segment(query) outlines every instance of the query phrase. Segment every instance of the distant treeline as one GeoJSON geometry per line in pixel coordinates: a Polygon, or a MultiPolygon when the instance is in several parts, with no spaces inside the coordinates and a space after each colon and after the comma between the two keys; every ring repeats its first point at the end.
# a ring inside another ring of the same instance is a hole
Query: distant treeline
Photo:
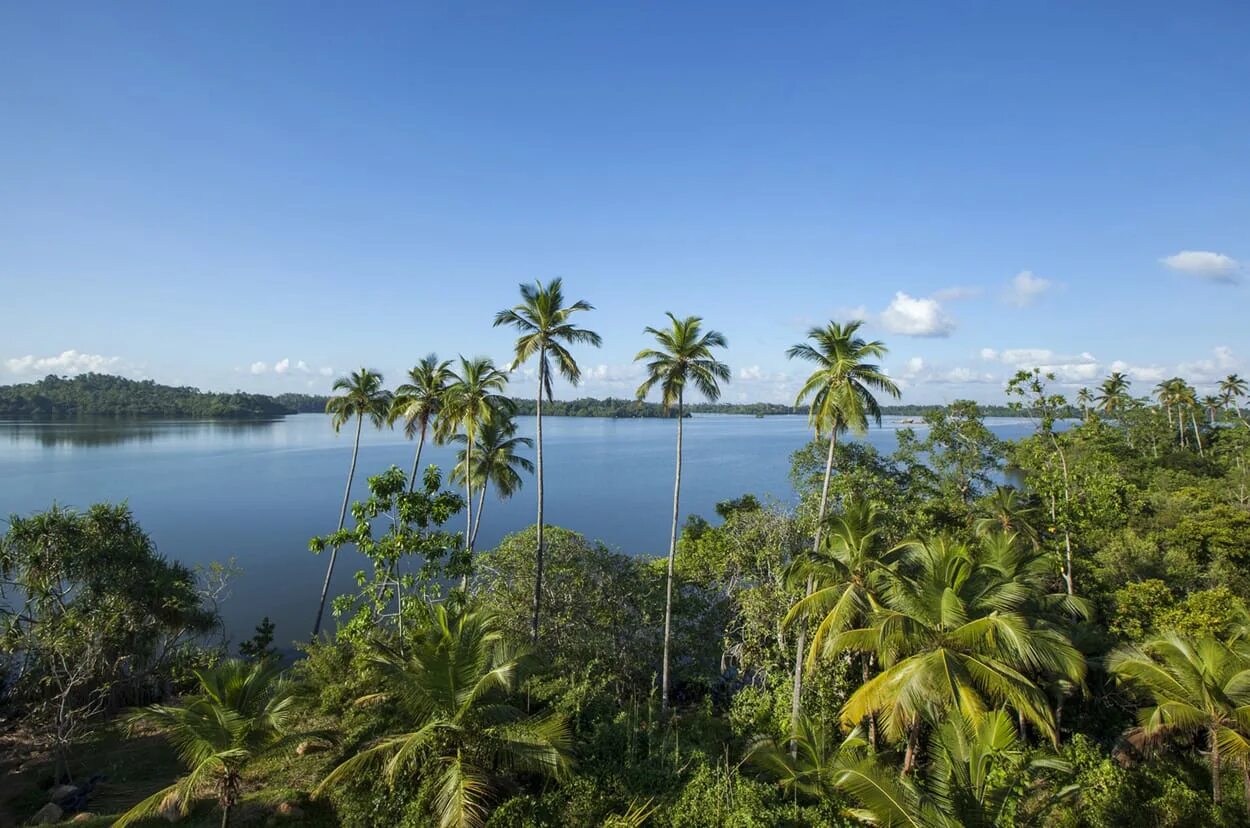
{"type": "MultiPolygon", "coordinates": [[[[0,418],[58,419],[91,416],[239,419],[274,417],[297,413],[324,413],[327,400],[325,396],[287,393],[275,396],[239,392],[225,393],[205,392],[195,388],[160,385],[150,380],[138,381],[105,374],[87,373],[70,379],[51,375],[36,382],[0,387],[0,418]]],[[[545,401],[544,414],[551,416],[627,418],[658,418],[675,416],[675,412],[665,413],[660,404],[620,398],[545,401]]],[[[806,410],[774,403],[721,403],[688,404],[685,409],[691,414],[727,414],[759,416],[803,414],[806,410]]],[[[918,418],[945,406],[933,405],[898,405],[881,407],[884,414],[918,418]]],[[[982,405],[981,411],[984,416],[1019,416],[1006,406],[982,405]]],[[[535,401],[530,398],[514,398],[519,416],[534,414],[535,401]]]]}
{"type": "Polygon", "coordinates": [[[0,418],[58,419],[91,416],[239,419],[274,417],[308,411],[324,411],[326,398],[299,394],[285,394],[275,397],[240,392],[212,393],[193,388],[161,385],[149,380],[138,381],[110,375],[89,373],[72,378],[63,378],[51,375],[37,382],[0,387],[0,418]]]}

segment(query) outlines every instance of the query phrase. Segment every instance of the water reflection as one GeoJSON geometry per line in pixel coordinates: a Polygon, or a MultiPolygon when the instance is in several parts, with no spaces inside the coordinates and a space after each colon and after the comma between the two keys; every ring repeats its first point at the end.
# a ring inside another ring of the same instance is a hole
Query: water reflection
{"type": "Polygon", "coordinates": [[[0,420],[0,431],[8,436],[10,444],[35,445],[45,448],[68,447],[97,447],[118,445],[151,443],[176,434],[180,436],[203,436],[210,439],[262,433],[270,430],[282,419],[250,420],[159,420],[103,418],[84,418],[58,421],[0,420]]]}

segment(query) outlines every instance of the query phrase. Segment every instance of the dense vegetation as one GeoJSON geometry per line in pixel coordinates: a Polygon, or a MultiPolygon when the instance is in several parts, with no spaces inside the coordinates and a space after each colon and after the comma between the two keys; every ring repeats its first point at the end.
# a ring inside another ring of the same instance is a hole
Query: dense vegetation
{"type": "MultiPolygon", "coordinates": [[[[229,570],[192,573],[159,558],[124,506],[13,517],[3,543],[7,716],[57,764],[28,760],[29,774],[77,784],[50,794],[74,809],[97,808],[122,825],[155,817],[264,825],[296,814],[322,824],[428,826],[980,826],[1250,826],[1250,429],[1239,406],[1247,385],[1232,375],[1207,402],[1180,379],[1159,383],[1154,400],[1134,397],[1124,376],[1077,396],[1080,421],[1058,427],[1070,404],[1042,371],[1020,372],[1006,388],[1014,410],[1037,423],[1034,435],[1009,444],[995,438],[972,401],[926,412],[924,431],[903,430],[892,455],[841,436],[868,428],[895,387],[874,362],[885,346],[860,338],[857,324],[828,324],[790,351],[814,368],[802,395],[818,437],[790,457],[796,504],[762,503],[749,493],[716,506],[718,522],[688,516],[665,559],[623,556],[562,527],[524,527],[491,550],[475,551],[472,536],[488,490],[513,496],[531,471],[512,429],[506,375],[487,360],[421,361],[393,393],[367,369],[340,380],[329,406],[335,428],[402,423],[420,452],[426,438],[462,445],[454,470],[374,470],[364,501],[345,496],[338,530],[310,542],[318,554],[353,545],[370,561],[351,592],[330,601],[336,629],[303,645],[302,657],[283,671],[273,655],[271,624],[237,649],[214,637],[214,586],[229,570]]],[[[671,412],[679,448],[687,393],[715,398],[729,371],[716,357],[728,343],[696,317],[670,317],[639,357],[671,412]]],[[[539,360],[538,399],[572,344],[592,344],[572,328],[557,282],[522,293],[517,360],[539,360]]],[[[32,785],[18,804],[32,815],[50,796],[32,785]]],[[[672,515],[678,517],[682,467],[678,448],[672,515]]]]}
{"type": "Polygon", "coordinates": [[[324,410],[326,398],[299,394],[285,394],[275,397],[240,392],[226,393],[207,393],[194,388],[160,385],[150,380],[138,381],[110,375],[87,373],[69,379],[51,375],[37,382],[0,387],[0,418],[57,419],[83,416],[247,419],[276,417],[296,413],[324,410]]]}

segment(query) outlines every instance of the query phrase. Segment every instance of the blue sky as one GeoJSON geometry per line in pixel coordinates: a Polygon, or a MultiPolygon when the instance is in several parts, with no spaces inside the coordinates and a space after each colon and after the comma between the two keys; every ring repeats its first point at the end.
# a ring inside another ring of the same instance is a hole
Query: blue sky
{"type": "Polygon", "coordinates": [[[783,357],[810,324],[857,315],[891,348],[887,368],[906,385],[905,401],[1001,400],[1003,379],[1018,366],[1047,365],[1074,388],[1122,367],[1143,386],[1180,371],[1199,384],[1250,366],[1250,94],[1250,5],[1232,2],[783,4],[689,3],[186,4],[130,3],[5,3],[0,22],[0,281],[6,314],[0,332],[0,383],[92,368],[215,389],[325,391],[332,376],[366,363],[394,378],[427,351],[509,357],[510,334],[489,327],[494,311],[514,302],[518,282],[564,276],[569,292],[598,306],[584,321],[604,335],[604,348],[580,354],[589,377],[581,394],[629,396],[639,380],[631,359],[665,311],[700,315],[728,336],[735,375],[725,398],[789,401],[803,369],[783,357]]]}

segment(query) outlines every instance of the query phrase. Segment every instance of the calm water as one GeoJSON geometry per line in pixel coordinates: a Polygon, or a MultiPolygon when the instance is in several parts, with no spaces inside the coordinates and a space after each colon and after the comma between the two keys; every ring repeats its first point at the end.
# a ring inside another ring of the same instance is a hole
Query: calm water
{"type": "MultiPolygon", "coordinates": [[[[351,433],[334,434],[324,415],[306,414],[260,423],[162,421],[44,424],[0,422],[0,514],[27,514],[55,503],[82,508],[99,501],[127,501],[162,553],[190,565],[235,557],[243,570],[222,610],[236,640],[266,614],[277,623],[276,639],[283,643],[308,636],[327,559],[307,552],[308,537],[334,530],[350,458],[351,433]]],[[[568,527],[630,553],[666,553],[671,507],[675,422],[655,419],[551,418],[544,422],[547,522],[568,527]]],[[[749,492],[787,502],[794,498],[788,480],[789,455],[811,437],[804,416],[698,416],[686,421],[682,511],[714,518],[714,503],[749,492]]],[[[524,490],[507,503],[488,494],[477,546],[487,550],[505,534],[534,522],[533,478],[527,478],[524,490]]],[[[353,494],[366,494],[366,477],[395,464],[408,472],[414,447],[398,432],[365,431],[353,494]]],[[[347,548],[341,552],[334,582],[339,592],[348,591],[363,559],[347,548]]],[[[866,439],[884,452],[893,451],[900,418],[889,418],[866,439]]],[[[992,419],[987,422],[1001,438],[1017,438],[1033,430],[1028,420],[992,419]]],[[[450,470],[453,449],[427,445],[421,460],[450,470]]],[[[532,436],[533,418],[520,419],[520,432],[532,436]]]]}

